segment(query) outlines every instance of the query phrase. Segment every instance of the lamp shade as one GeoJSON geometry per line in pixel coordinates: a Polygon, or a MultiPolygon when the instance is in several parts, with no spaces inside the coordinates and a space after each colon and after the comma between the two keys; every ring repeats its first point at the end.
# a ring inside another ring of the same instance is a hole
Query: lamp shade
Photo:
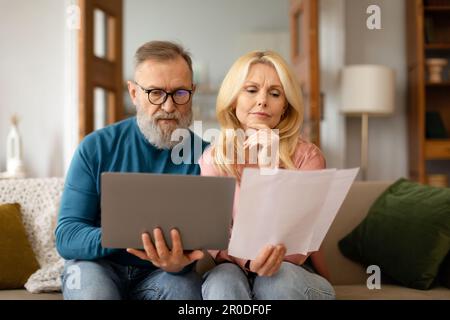
{"type": "Polygon", "coordinates": [[[366,113],[370,115],[386,115],[390,114],[394,111],[395,97],[395,72],[391,69],[385,66],[377,65],[352,65],[344,68],[342,72],[341,83],[341,112],[348,114],[359,114],[366,113]]]}

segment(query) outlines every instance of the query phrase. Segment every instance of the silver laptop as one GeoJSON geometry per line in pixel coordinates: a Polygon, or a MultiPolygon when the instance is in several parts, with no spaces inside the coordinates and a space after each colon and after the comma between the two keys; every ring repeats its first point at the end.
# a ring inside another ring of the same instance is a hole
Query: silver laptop
{"type": "Polygon", "coordinates": [[[229,231],[232,215],[235,186],[235,179],[228,177],[216,177],[185,175],[134,173],[102,173],[101,178],[101,212],[102,246],[106,248],[143,248],[141,234],[147,231],[153,239],[153,229],[159,226],[162,230],[167,244],[171,249],[170,229],[177,228],[180,232],[184,250],[203,249],[227,249],[229,240],[229,231]]]}

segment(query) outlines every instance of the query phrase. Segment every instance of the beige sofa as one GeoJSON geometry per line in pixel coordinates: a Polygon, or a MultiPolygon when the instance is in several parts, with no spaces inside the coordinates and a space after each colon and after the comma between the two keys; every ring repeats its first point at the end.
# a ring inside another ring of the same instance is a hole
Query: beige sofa
{"type": "MultiPolygon", "coordinates": [[[[323,246],[327,262],[331,272],[332,281],[337,295],[337,299],[450,299],[450,289],[441,287],[425,291],[412,289],[396,285],[381,283],[381,289],[375,289],[369,290],[366,284],[367,279],[370,274],[367,274],[362,266],[349,260],[342,256],[337,246],[337,242],[359,224],[367,213],[369,208],[373,202],[387,187],[391,183],[387,182],[355,182],[352,187],[328,233],[324,241],[323,246]]],[[[0,299],[62,299],[61,293],[45,294],[33,294],[29,293],[25,290],[0,290],[0,299]]],[[[198,264],[198,271],[203,272],[211,266],[211,260],[205,259],[198,264]]]]}

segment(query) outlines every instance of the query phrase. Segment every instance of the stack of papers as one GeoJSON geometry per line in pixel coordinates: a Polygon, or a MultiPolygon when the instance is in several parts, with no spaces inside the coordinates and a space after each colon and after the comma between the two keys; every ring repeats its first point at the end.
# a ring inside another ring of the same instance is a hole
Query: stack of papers
{"type": "Polygon", "coordinates": [[[286,255],[295,254],[305,254],[318,250],[347,194],[358,172],[359,168],[341,170],[332,169],[309,171],[287,170],[279,169],[274,175],[262,175],[259,169],[246,168],[243,173],[238,205],[228,251],[230,255],[240,258],[249,259],[255,259],[262,248],[269,244],[275,245],[284,244],[287,250],[286,255]]]}

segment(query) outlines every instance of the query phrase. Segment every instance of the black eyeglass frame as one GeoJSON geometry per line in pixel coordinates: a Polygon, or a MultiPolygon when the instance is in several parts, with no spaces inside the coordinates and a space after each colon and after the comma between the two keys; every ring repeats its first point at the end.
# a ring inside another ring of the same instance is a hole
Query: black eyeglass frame
{"type": "Polygon", "coordinates": [[[179,105],[184,105],[188,104],[191,100],[194,89],[178,89],[172,92],[168,92],[162,89],[157,88],[151,89],[147,89],[143,87],[135,81],[133,81],[140,89],[144,91],[147,95],[148,100],[151,104],[159,106],[163,105],[167,100],[170,95],[174,104],[179,105]],[[189,97],[187,101],[187,102],[181,104],[176,102],[173,95],[178,91],[185,91],[189,93],[189,97]],[[165,97],[161,103],[156,103],[152,102],[150,98],[150,94],[152,91],[156,91],[157,90],[161,91],[165,93],[165,97]]]}

